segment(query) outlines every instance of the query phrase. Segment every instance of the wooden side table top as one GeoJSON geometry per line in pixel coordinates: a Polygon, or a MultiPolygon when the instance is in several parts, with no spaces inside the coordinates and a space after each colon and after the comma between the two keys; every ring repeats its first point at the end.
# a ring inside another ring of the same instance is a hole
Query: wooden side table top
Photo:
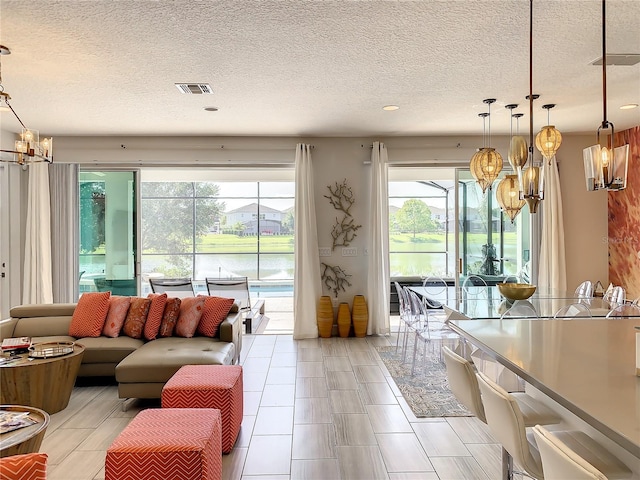
{"type": "Polygon", "coordinates": [[[0,435],[0,457],[10,456],[12,455],[38,452],[47,427],[49,423],[50,417],[46,412],[40,409],[33,407],[17,405],[0,405],[0,410],[28,413],[29,417],[37,422],[32,425],[14,430],[0,435]]]}

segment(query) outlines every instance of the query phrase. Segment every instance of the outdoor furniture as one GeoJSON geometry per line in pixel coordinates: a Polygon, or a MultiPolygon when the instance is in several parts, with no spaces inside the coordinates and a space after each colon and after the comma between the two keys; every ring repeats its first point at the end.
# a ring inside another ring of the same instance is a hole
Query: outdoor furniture
{"type": "Polygon", "coordinates": [[[165,292],[173,297],[182,298],[195,296],[193,286],[190,278],[149,278],[149,282],[153,293],[165,293],[165,292]]]}

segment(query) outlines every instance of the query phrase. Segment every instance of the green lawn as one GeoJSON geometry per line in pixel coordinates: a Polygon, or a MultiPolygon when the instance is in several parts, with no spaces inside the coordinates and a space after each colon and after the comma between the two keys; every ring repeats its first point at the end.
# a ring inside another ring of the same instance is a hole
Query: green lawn
{"type": "MultiPolygon", "coordinates": [[[[195,250],[199,253],[253,253],[257,252],[258,240],[256,236],[239,236],[231,234],[215,234],[211,233],[198,238],[195,250]]],[[[294,240],[293,235],[281,235],[277,236],[260,236],[260,248],[261,252],[276,253],[293,253],[294,249],[294,240]]]]}

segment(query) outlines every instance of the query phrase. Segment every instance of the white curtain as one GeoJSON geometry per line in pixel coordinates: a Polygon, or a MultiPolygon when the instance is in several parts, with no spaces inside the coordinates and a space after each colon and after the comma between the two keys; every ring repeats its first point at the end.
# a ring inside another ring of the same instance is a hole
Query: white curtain
{"type": "Polygon", "coordinates": [[[562,201],[557,163],[554,155],[550,162],[544,161],[544,176],[546,184],[545,199],[541,202],[542,210],[542,226],[538,277],[537,284],[549,288],[561,291],[567,290],[563,216],[562,201]]]}
{"type": "Polygon", "coordinates": [[[389,317],[390,301],[389,245],[388,177],[388,159],[387,150],[383,143],[374,141],[371,158],[371,185],[369,203],[371,209],[369,227],[370,248],[368,258],[368,271],[367,296],[369,319],[367,334],[389,335],[390,331],[390,321],[389,317]]]}
{"type": "Polygon", "coordinates": [[[53,303],[52,282],[51,240],[49,180],[48,163],[37,163],[29,166],[29,173],[27,197],[27,208],[25,242],[25,253],[23,279],[23,304],[53,303]]]}
{"type": "Polygon", "coordinates": [[[322,293],[321,278],[317,234],[317,229],[314,191],[313,168],[311,157],[311,145],[299,144],[296,146],[295,169],[295,262],[294,285],[294,339],[314,338],[318,337],[318,332],[316,318],[316,305],[322,293]]]}
{"type": "Polygon", "coordinates": [[[49,181],[51,200],[51,205],[56,206],[51,211],[51,240],[52,251],[56,253],[52,258],[53,298],[54,303],[72,303],[78,300],[79,267],[78,254],[79,248],[78,244],[79,238],[78,230],[79,206],[78,176],[79,166],[75,164],[65,164],[55,163],[49,166],[49,181]]]}

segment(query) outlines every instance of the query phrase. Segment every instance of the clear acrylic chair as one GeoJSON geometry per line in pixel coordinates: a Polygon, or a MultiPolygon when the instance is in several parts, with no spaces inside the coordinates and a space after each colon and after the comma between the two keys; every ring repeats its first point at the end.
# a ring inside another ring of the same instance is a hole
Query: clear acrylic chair
{"type": "Polygon", "coordinates": [[[631,304],[622,304],[624,305],[619,305],[611,309],[606,316],[606,318],[615,318],[636,317],[640,317],[640,306],[631,304]]]}
{"type": "Polygon", "coordinates": [[[478,297],[479,296],[487,296],[488,292],[488,285],[484,279],[476,275],[468,275],[465,279],[462,285],[463,292],[470,296],[478,297]]]}
{"type": "Polygon", "coordinates": [[[620,286],[614,286],[606,291],[604,295],[603,300],[607,301],[613,307],[624,304],[626,299],[626,292],[624,288],[620,286]]]}
{"type": "Polygon", "coordinates": [[[397,281],[393,283],[398,297],[399,307],[399,317],[400,317],[398,326],[396,342],[396,353],[399,347],[401,334],[403,335],[406,334],[408,316],[410,315],[410,310],[409,301],[407,297],[405,289],[397,281]]]}
{"type": "Polygon", "coordinates": [[[166,293],[178,298],[194,297],[195,295],[192,282],[190,278],[149,278],[150,287],[153,293],[166,293]]]}
{"type": "Polygon", "coordinates": [[[533,304],[527,300],[518,300],[513,303],[513,305],[501,315],[501,319],[514,318],[538,318],[539,315],[535,308],[533,304]]]}
{"type": "Polygon", "coordinates": [[[573,303],[560,308],[556,311],[553,317],[556,318],[570,318],[577,317],[592,318],[592,313],[588,306],[582,303],[573,303]]]}
{"type": "Polygon", "coordinates": [[[581,283],[575,290],[574,295],[579,298],[589,298],[593,297],[593,285],[591,281],[588,280],[581,283]]]}
{"type": "Polygon", "coordinates": [[[443,304],[448,300],[449,293],[446,281],[442,278],[434,276],[424,278],[423,283],[423,287],[425,294],[423,297],[423,302],[427,309],[441,309],[443,304]]]}

